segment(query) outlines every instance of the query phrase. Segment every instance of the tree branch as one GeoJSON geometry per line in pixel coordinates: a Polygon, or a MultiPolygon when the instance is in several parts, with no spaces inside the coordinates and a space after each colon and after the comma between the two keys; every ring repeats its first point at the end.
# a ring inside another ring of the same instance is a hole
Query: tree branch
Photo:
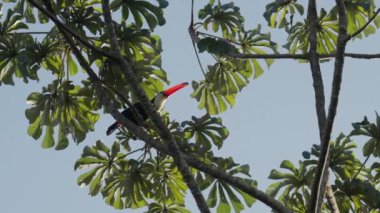
{"type": "Polygon", "coordinates": [[[55,24],[56,25],[64,30],[72,36],[79,41],[85,46],[90,49],[102,55],[107,57],[112,58],[112,55],[111,55],[104,51],[99,48],[98,48],[89,42],[84,38],[73,30],[68,26],[60,21],[55,15],[38,3],[37,2],[36,0],[27,0],[28,2],[42,12],[52,20],[55,24]]]}
{"type": "MultiPolygon", "coordinates": [[[[250,58],[259,59],[295,59],[295,60],[299,59],[303,59],[307,60],[311,58],[310,57],[308,53],[302,54],[254,54],[234,53],[230,53],[227,55],[234,58],[247,59],[252,59],[250,58]]],[[[376,59],[380,58],[380,53],[369,54],[355,53],[345,53],[344,56],[347,57],[357,59],[376,59]]],[[[318,57],[319,59],[326,58],[335,58],[336,54],[334,53],[330,53],[332,54],[319,54],[318,57]]]]}
{"type": "Polygon", "coordinates": [[[380,12],[380,7],[371,18],[370,17],[366,24],[362,26],[362,27],[352,34],[348,36],[347,35],[346,42],[350,40],[358,35],[364,31],[367,27],[377,16],[380,12]]]}
{"type": "Polygon", "coordinates": [[[325,190],[327,177],[327,171],[329,164],[329,156],[330,138],[338,104],[340,88],[341,87],[343,68],[344,62],[344,58],[345,49],[347,41],[347,20],[344,3],[344,0],[336,0],[338,10],[338,14],[339,18],[338,25],[339,28],[338,33],[337,49],[334,68],[334,72],[330,102],[327,119],[324,128],[321,146],[321,151],[317,166],[316,171],[314,182],[312,190],[312,198],[310,208],[310,212],[316,213],[320,212],[323,196],[325,190]]]}
{"type": "MultiPolygon", "coordinates": [[[[315,96],[316,104],[316,108],[318,123],[321,146],[323,143],[324,128],[326,122],[325,101],[323,80],[320,68],[319,60],[319,56],[317,52],[317,30],[319,25],[318,20],[317,8],[316,4],[316,0],[309,0],[308,8],[308,12],[309,32],[309,37],[310,45],[309,54],[310,66],[312,74],[315,96]]],[[[318,209],[314,209],[318,204],[322,203],[323,193],[321,198],[320,196],[319,188],[319,184],[314,183],[312,187],[311,202],[310,209],[310,213],[318,213],[319,211],[318,209]]],[[[320,178],[316,174],[315,177],[314,182],[318,182],[320,178]]]]}
{"type": "MultiPolygon", "coordinates": [[[[212,165],[208,165],[197,159],[197,157],[193,155],[187,154],[183,154],[186,161],[190,166],[199,170],[217,179],[225,182],[257,199],[261,201],[267,205],[274,210],[280,213],[291,213],[292,211],[287,208],[280,202],[268,195],[264,192],[252,186],[241,178],[232,176],[212,165]]],[[[129,129],[140,139],[145,142],[150,146],[162,152],[173,156],[172,150],[166,145],[158,142],[145,133],[143,129],[139,128],[128,120],[124,119],[121,123],[129,129]]]]}
{"type": "Polygon", "coordinates": [[[207,77],[206,72],[205,72],[202,64],[198,53],[197,50],[196,43],[197,43],[199,39],[197,36],[196,32],[194,28],[194,0],[192,0],[191,3],[191,21],[189,26],[188,31],[190,35],[194,51],[199,65],[203,75],[204,76],[207,83],[209,83],[209,81],[207,77]]]}
{"type": "Polygon", "coordinates": [[[129,81],[128,82],[143,106],[150,118],[151,118],[162,138],[169,143],[169,147],[173,155],[172,155],[177,166],[183,177],[193,196],[196,201],[198,207],[201,212],[210,212],[206,202],[195,180],[191,173],[191,171],[186,162],[179,148],[170,132],[162,120],[162,119],[154,109],[143,91],[140,87],[137,78],[131,69],[123,58],[122,58],[120,49],[115,32],[114,28],[112,24],[113,23],[111,14],[109,6],[109,0],[102,0],[102,6],[105,25],[110,41],[111,47],[113,51],[113,55],[116,59],[122,70],[124,70],[125,74],[129,81]]]}
{"type": "Polygon", "coordinates": [[[338,207],[337,202],[334,195],[334,192],[328,179],[328,176],[327,179],[327,183],[326,187],[325,196],[327,200],[327,202],[332,213],[340,213],[340,211],[338,207]]]}

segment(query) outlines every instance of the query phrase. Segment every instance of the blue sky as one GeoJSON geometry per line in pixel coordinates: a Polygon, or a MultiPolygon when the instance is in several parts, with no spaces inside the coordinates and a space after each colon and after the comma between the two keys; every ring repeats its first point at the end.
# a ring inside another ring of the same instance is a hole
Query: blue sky
{"type": "MultiPolygon", "coordinates": [[[[23,212],[56,213],[79,212],[105,213],[118,211],[105,204],[101,196],[91,197],[87,196],[88,191],[77,186],[76,179],[80,173],[73,170],[74,163],[79,157],[84,146],[93,144],[99,138],[107,144],[112,144],[115,135],[107,137],[105,133],[106,128],[113,120],[110,115],[102,115],[94,131],[78,146],[73,143],[64,151],[46,150],[40,149],[40,141],[35,141],[26,134],[28,122],[24,114],[26,107],[26,97],[30,92],[41,91],[41,87],[49,83],[50,73],[42,71],[40,75],[47,75],[39,83],[31,82],[26,85],[17,80],[16,86],[0,86],[1,105],[0,116],[0,141],[1,145],[0,156],[0,189],[0,212],[14,213],[23,212]]],[[[271,169],[278,168],[282,160],[288,159],[295,163],[301,158],[302,151],[310,149],[311,145],[319,142],[312,84],[309,65],[290,60],[278,60],[259,79],[253,80],[238,96],[234,107],[221,115],[225,125],[230,129],[230,135],[222,149],[214,152],[221,156],[233,156],[236,162],[250,165],[252,177],[258,181],[260,190],[264,190],[271,182],[267,178],[271,169]]],[[[380,60],[368,60],[346,59],[340,101],[332,138],[336,137],[340,132],[349,133],[352,122],[360,121],[366,114],[372,121],[375,116],[375,110],[380,111],[380,100],[377,94],[380,89],[380,60]]],[[[189,20],[190,5],[188,1],[171,1],[166,13],[167,24],[155,32],[163,38],[163,63],[172,84],[182,82],[202,79],[202,75],[196,60],[187,31],[189,20]]],[[[274,41],[283,44],[287,36],[281,31],[268,29],[262,15],[268,1],[241,1],[234,1],[241,6],[242,13],[246,16],[246,29],[256,27],[258,23],[262,23],[264,32],[270,31],[274,41]]],[[[188,119],[193,115],[200,116],[205,112],[197,109],[197,102],[190,97],[191,91],[190,87],[180,92],[167,103],[166,110],[170,112],[171,118],[180,121],[188,119]]],[[[363,40],[348,43],[347,52],[372,53],[379,52],[380,33],[363,40]]],[[[333,62],[322,63],[322,68],[328,103],[330,92],[330,85],[333,69],[333,62]]],[[[244,212],[269,212],[271,211],[258,201],[252,208],[244,212]]],[[[192,198],[188,196],[188,207],[197,213],[192,198]]],[[[201,55],[204,65],[210,62],[206,55],[201,55]]],[[[328,5],[327,1],[322,1],[323,4],[328,5]]],[[[129,212],[142,212],[136,211],[126,210],[129,212]]],[[[281,53],[286,51],[280,48],[281,53]]]]}

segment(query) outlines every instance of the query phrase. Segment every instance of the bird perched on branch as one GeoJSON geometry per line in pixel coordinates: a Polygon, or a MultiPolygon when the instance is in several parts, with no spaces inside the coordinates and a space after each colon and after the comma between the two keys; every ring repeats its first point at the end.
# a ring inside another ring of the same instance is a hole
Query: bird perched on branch
{"type": "MultiPolygon", "coordinates": [[[[151,101],[155,110],[159,112],[163,109],[166,102],[171,95],[188,85],[188,83],[184,82],[171,87],[158,93],[151,101]]],[[[126,108],[121,114],[132,122],[137,125],[139,125],[138,120],[133,112],[134,111],[130,108],[126,108]]],[[[139,113],[139,114],[143,121],[144,121],[149,117],[143,108],[142,104],[139,102],[133,105],[135,112],[139,113]]],[[[107,136],[108,135],[112,134],[115,130],[121,126],[123,126],[118,122],[116,122],[109,126],[106,132],[107,136]]]]}

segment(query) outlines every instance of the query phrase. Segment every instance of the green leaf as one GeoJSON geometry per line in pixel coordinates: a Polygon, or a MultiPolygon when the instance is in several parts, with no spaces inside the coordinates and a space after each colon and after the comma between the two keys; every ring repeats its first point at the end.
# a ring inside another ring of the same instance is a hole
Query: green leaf
{"type": "Polygon", "coordinates": [[[214,38],[210,37],[205,37],[207,38],[203,38],[198,41],[197,46],[199,50],[201,53],[205,51],[209,52],[210,54],[221,55],[225,55],[229,53],[237,51],[236,50],[236,48],[225,40],[221,39],[214,38]]]}
{"type": "Polygon", "coordinates": [[[114,1],[111,5],[112,10],[118,10],[121,5],[122,9],[122,20],[123,22],[131,16],[128,14],[132,14],[136,25],[139,28],[143,27],[144,19],[152,31],[158,25],[163,26],[166,22],[164,17],[162,8],[164,8],[168,5],[167,1],[159,1],[159,6],[156,6],[151,3],[147,1],[127,0],[129,1],[114,1]]]}
{"type": "Polygon", "coordinates": [[[234,103],[235,94],[221,94],[219,90],[215,90],[211,87],[214,86],[204,81],[198,83],[194,81],[193,80],[192,84],[194,91],[192,95],[191,96],[196,99],[199,103],[198,108],[202,109],[205,108],[210,115],[222,113],[225,109],[224,107],[219,107],[221,106],[225,106],[227,102],[231,107],[232,107],[234,103]]]}
{"type": "Polygon", "coordinates": [[[217,208],[217,213],[229,213],[231,212],[231,208],[228,202],[224,192],[223,188],[219,183],[218,185],[218,189],[220,197],[220,202],[217,208]]]}
{"type": "Polygon", "coordinates": [[[58,127],[58,142],[55,148],[57,150],[61,150],[67,148],[69,142],[67,136],[71,134],[75,142],[79,143],[85,139],[86,135],[89,131],[93,131],[95,122],[99,119],[99,115],[93,112],[98,109],[92,94],[93,90],[85,86],[83,87],[75,86],[69,81],[62,81],[56,80],[45,88],[44,87],[42,93],[31,93],[28,97],[27,101],[32,107],[26,110],[25,114],[29,121],[28,134],[35,139],[39,138],[42,131],[42,127],[46,127],[45,136],[41,145],[46,148],[51,147],[54,143],[54,136],[52,133],[57,125],[58,127]]]}
{"type": "MultiPolygon", "coordinates": [[[[349,1],[345,2],[345,6],[347,19],[347,33],[352,34],[356,32],[367,23],[368,19],[373,16],[376,6],[372,0],[363,0],[361,1],[349,1]]],[[[375,32],[379,26],[375,19],[370,25],[366,27],[364,31],[357,35],[356,38],[363,38],[363,36],[367,37],[375,32]]],[[[336,5],[331,11],[333,17],[336,19],[338,18],[338,10],[336,5]]]]}
{"type": "Polygon", "coordinates": [[[268,25],[271,27],[275,28],[283,28],[290,24],[291,25],[293,24],[292,21],[294,15],[297,10],[300,15],[303,15],[304,11],[303,6],[300,4],[296,3],[297,1],[292,0],[290,1],[276,1],[268,4],[266,7],[265,13],[263,14],[264,18],[268,21],[268,25]],[[290,19],[289,21],[287,20],[290,19]]]}
{"type": "Polygon", "coordinates": [[[289,170],[295,172],[295,168],[293,164],[288,160],[284,160],[284,162],[283,160],[280,166],[280,168],[284,168],[289,170]]]}
{"type": "Polygon", "coordinates": [[[42,148],[49,148],[53,147],[55,143],[54,140],[53,133],[54,135],[53,127],[50,125],[46,127],[46,130],[45,135],[41,144],[42,148]]]}
{"type": "MultiPolygon", "coordinates": [[[[317,52],[320,54],[328,54],[334,52],[336,48],[336,46],[338,27],[337,20],[333,16],[333,14],[327,14],[325,10],[322,8],[318,19],[318,23],[320,27],[317,30],[317,40],[318,38],[317,52]]],[[[299,51],[305,54],[309,49],[310,44],[309,41],[309,25],[306,19],[302,22],[298,22],[289,29],[288,43],[283,46],[288,49],[290,53],[296,53],[299,51]]]]}
{"type": "Polygon", "coordinates": [[[41,117],[38,117],[33,123],[28,126],[28,130],[27,131],[28,135],[34,138],[34,139],[38,139],[41,136],[42,132],[42,128],[40,124],[41,117]]]}
{"type": "Polygon", "coordinates": [[[186,139],[190,139],[195,136],[195,141],[197,146],[200,150],[207,151],[211,150],[211,146],[205,146],[212,143],[221,149],[224,140],[228,137],[229,133],[227,127],[223,126],[221,118],[213,118],[206,114],[200,118],[192,117],[191,121],[182,122],[181,126],[185,128],[183,130],[185,133],[186,139]]]}
{"type": "Polygon", "coordinates": [[[68,66],[67,68],[70,75],[73,76],[77,74],[78,70],[78,68],[71,55],[72,54],[68,54],[67,57],[67,62],[68,66]]]}
{"type": "Polygon", "coordinates": [[[229,35],[235,36],[241,29],[244,21],[244,17],[240,13],[240,8],[235,6],[233,2],[222,5],[219,1],[219,3],[213,6],[213,3],[207,4],[203,9],[199,10],[198,15],[199,19],[203,20],[203,26],[207,31],[209,24],[211,24],[214,32],[220,31],[221,29],[224,37],[229,37],[229,35]]]}

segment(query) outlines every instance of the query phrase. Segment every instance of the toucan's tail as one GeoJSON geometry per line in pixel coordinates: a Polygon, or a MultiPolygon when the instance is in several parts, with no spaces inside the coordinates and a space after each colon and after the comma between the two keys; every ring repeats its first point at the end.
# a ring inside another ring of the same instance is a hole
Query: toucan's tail
{"type": "Polygon", "coordinates": [[[113,133],[120,125],[118,122],[113,123],[111,126],[109,126],[106,132],[107,135],[109,135],[113,133]]]}

